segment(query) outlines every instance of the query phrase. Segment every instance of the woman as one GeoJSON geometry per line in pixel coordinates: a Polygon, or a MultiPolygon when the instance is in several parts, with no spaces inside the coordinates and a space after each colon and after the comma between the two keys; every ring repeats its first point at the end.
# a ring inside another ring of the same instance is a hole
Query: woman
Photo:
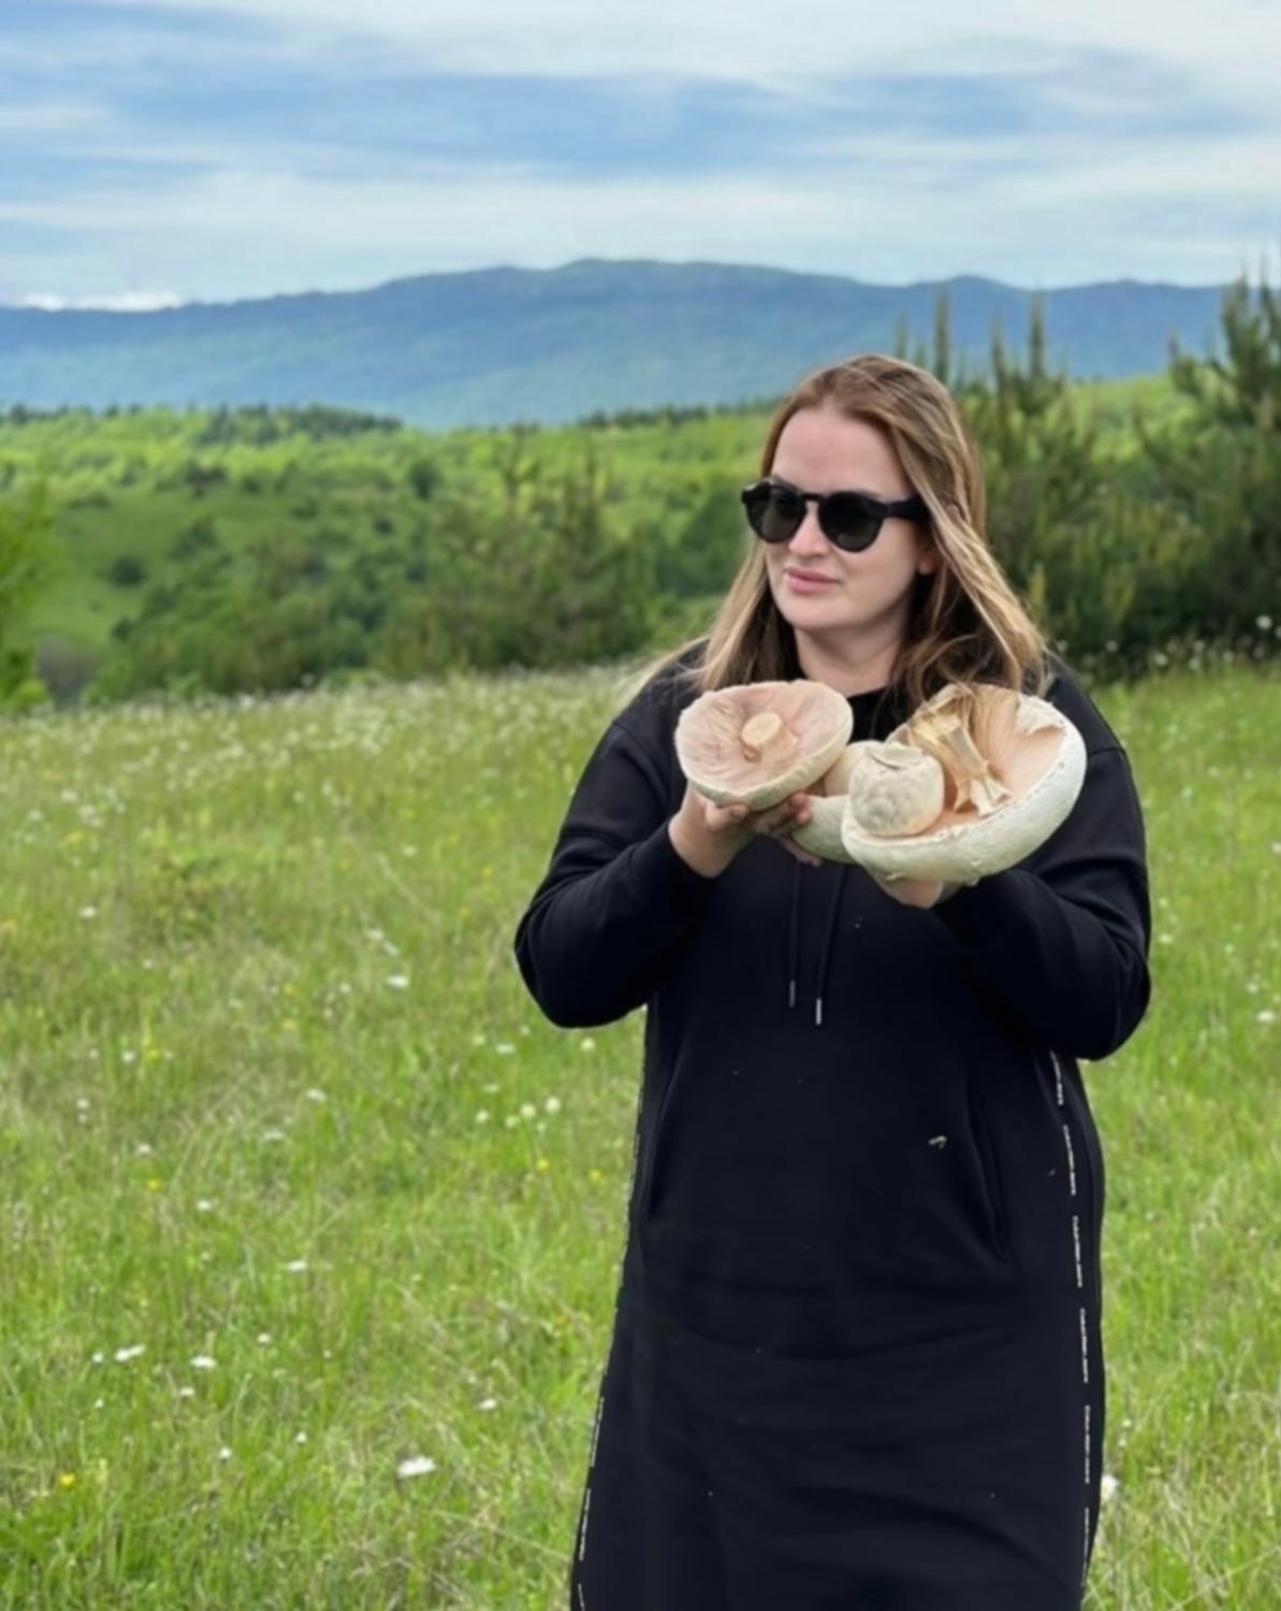
{"type": "Polygon", "coordinates": [[[812,374],[783,402],[766,437],[761,486],[744,497],[756,535],[708,634],[654,666],[597,743],[574,793],[547,871],[514,936],[526,986],[554,1024],[602,1025],[646,1004],[644,1072],[625,1254],[569,1578],[573,1611],[1078,1611],[1097,1525],[1105,1410],[1099,1267],[1105,1167],[1077,1060],[1106,1058],[1132,1035],[1148,1005],[1150,918],[1143,817],[1123,745],[1065,665],[1051,654],[987,547],[981,463],[953,398],[928,371],[872,354],[812,374]],[[789,837],[808,812],[804,794],[757,814],[710,804],[684,782],[672,743],[677,714],[702,689],[791,676],[823,681],[850,699],[854,738],[880,738],[946,681],[976,678],[1043,695],[1069,716],[1086,739],[1086,778],[1069,818],[1023,863],[961,887],[877,881],[855,865],[815,861],[789,837]],[[880,501],[818,500],[840,490],[880,501]]]}

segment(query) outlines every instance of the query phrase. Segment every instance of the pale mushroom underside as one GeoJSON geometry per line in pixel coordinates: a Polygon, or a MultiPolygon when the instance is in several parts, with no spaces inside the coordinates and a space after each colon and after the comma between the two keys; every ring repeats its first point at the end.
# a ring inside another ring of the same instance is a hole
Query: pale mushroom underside
{"type": "Polygon", "coordinates": [[[829,771],[849,741],[854,719],[847,699],[828,685],[806,679],[751,683],[705,692],[681,712],[675,732],[676,754],[685,774],[702,795],[720,805],[742,800],[754,811],[766,809],[798,791],[811,788],[829,771]]]}

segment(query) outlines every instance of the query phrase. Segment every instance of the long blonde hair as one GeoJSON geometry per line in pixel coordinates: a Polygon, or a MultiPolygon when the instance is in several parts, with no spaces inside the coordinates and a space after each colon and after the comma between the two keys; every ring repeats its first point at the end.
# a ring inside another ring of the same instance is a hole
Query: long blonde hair
{"type": "MultiPolygon", "coordinates": [[[[770,474],[779,437],[788,419],[800,409],[827,406],[883,429],[910,483],[928,505],[930,533],[942,560],[933,574],[918,573],[908,624],[891,672],[887,695],[903,699],[912,711],[948,682],[988,681],[1023,692],[1043,694],[1052,678],[1048,641],[1012,587],[991,550],[986,533],[986,493],[979,448],[958,405],[943,383],[929,371],[895,356],[863,353],[806,375],[779,406],[768,429],[761,456],[760,475],[770,474]]],[[[651,658],[619,684],[622,702],[627,703],[650,679],[671,667],[674,684],[694,693],[748,682],[802,677],[793,628],[777,607],[769,584],[763,543],[754,538],[707,631],[651,658]],[[684,665],[685,657],[705,643],[703,652],[684,665]]]]}

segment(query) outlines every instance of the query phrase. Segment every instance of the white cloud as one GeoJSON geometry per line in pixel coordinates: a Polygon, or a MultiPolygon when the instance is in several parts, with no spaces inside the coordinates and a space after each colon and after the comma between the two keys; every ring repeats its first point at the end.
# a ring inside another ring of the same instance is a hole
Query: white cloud
{"type": "Polygon", "coordinates": [[[128,0],[102,8],[95,0],[70,0],[86,8],[86,26],[78,30],[51,27],[44,33],[0,38],[0,71],[12,73],[25,83],[60,75],[91,74],[98,83],[110,83],[113,89],[164,85],[171,80],[175,67],[190,68],[193,58],[193,35],[201,73],[250,65],[260,67],[266,62],[298,65],[314,59],[314,43],[304,34],[279,36],[256,29],[243,31],[241,36],[214,35],[181,26],[167,29],[133,25],[93,26],[92,9],[124,9],[128,0]]]}
{"type": "Polygon", "coordinates": [[[382,0],[357,8],[347,0],[79,0],[82,5],[244,18],[309,51],[374,49],[390,64],[447,71],[599,77],[653,73],[745,80],[796,90],[824,76],[892,71],[916,75],[1020,71],[1056,48],[1132,52],[1141,58],[1185,71],[1203,86],[1245,95],[1265,107],[1276,103],[1276,61],[1281,55],[1281,9],[1271,0],[1142,0],[1119,6],[1112,0],[987,0],[980,13],[936,0],[900,0],[892,7],[852,7],[847,0],[791,0],[785,11],[757,0],[609,0],[488,0],[479,8],[470,0],[382,0]]]}
{"type": "Polygon", "coordinates": [[[1276,238],[1281,145],[1275,62],[1281,57],[1281,5],[1274,0],[1140,0],[1126,7],[1109,0],[989,0],[980,16],[931,0],[900,0],[894,8],[851,8],[846,0],[797,0],[785,10],[745,1],[610,0],[376,0],[361,9],[344,0],[79,0],[86,26],[36,40],[0,41],[0,68],[64,69],[94,95],[52,92],[46,102],[0,107],[0,135],[29,136],[32,154],[87,165],[77,176],[0,193],[0,225],[13,226],[0,263],[0,297],[35,305],[166,305],[166,284],[205,300],[316,288],[355,288],[414,273],[515,263],[546,268],[583,255],[752,262],[895,283],[973,272],[1031,286],[1126,276],[1206,283],[1225,280],[1276,238]],[[280,136],[239,132],[233,114],[210,111],[151,136],[128,94],[142,82],[176,93],[189,75],[241,60],[324,69],[343,93],[376,88],[379,71],[628,77],[617,116],[648,128],[634,97],[649,84],[658,118],[673,75],[750,82],[786,96],[778,155],[762,166],[759,139],[740,170],[570,178],[535,163],[447,160],[326,139],[323,119],[299,118],[280,136]],[[1099,132],[992,133],[906,132],[860,118],[857,94],[837,79],[881,75],[973,75],[976,98],[992,78],[1031,75],[1031,93],[1100,123],[1099,132]],[[1165,69],[1199,106],[1219,104],[1279,128],[1279,137],[1206,129],[1201,134],[1104,135],[1103,121],[1148,111],[1165,69]],[[1082,49],[1134,54],[1139,88],[1111,61],[1097,78],[1083,71],[1082,49]],[[87,180],[93,162],[134,167],[133,179],[87,180]],[[98,26],[107,11],[137,16],[135,25],[98,26]]]}
{"type": "Polygon", "coordinates": [[[112,124],[115,116],[110,108],[98,103],[52,99],[40,102],[0,105],[0,137],[25,136],[48,136],[95,133],[112,124]]]}
{"type": "Polygon", "coordinates": [[[170,292],[132,292],[112,296],[94,297],[66,297],[49,293],[27,293],[18,300],[18,306],[46,311],[60,311],[68,309],[125,312],[146,312],[183,306],[183,299],[170,292]]]}
{"type": "Polygon", "coordinates": [[[139,263],[153,282],[183,285],[189,296],[212,299],[318,288],[353,289],[404,275],[507,263],[546,268],[583,255],[752,262],[893,283],[969,272],[1047,287],[1126,275],[1203,284],[1226,281],[1268,239],[1241,210],[1272,208],[1276,175],[1261,144],[1243,140],[1164,164],[1107,172],[1104,151],[1080,145],[1075,162],[1023,174],[995,174],[967,187],[929,188],[902,178],[923,155],[896,138],[881,152],[871,139],[857,164],[787,176],[700,175],[587,182],[551,179],[513,164],[477,170],[437,165],[430,176],[375,180],[306,178],[285,172],[228,171],[139,191],[96,188],[60,199],[0,202],[0,221],[68,232],[67,253],[9,260],[7,278],[21,271],[27,284],[82,284],[90,261],[104,286],[136,284],[139,263]],[[1202,203],[1197,231],[1133,224],[1131,211],[1147,174],[1156,200],[1176,190],[1202,203]],[[1223,214],[1215,212],[1226,166],[1260,175],[1257,195],[1238,191],[1223,214]]]}

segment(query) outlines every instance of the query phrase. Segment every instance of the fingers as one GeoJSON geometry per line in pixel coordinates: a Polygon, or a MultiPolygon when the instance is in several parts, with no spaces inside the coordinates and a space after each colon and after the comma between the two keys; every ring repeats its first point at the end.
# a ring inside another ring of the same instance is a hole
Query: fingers
{"type": "Polygon", "coordinates": [[[770,833],[789,832],[794,824],[808,820],[809,813],[806,798],[803,793],[796,793],[760,814],[758,831],[770,833]]]}
{"type": "Polygon", "coordinates": [[[800,791],[773,806],[754,813],[741,802],[732,802],[722,807],[709,807],[710,812],[731,822],[744,824],[752,834],[780,838],[790,834],[794,827],[809,822],[810,814],[807,796],[800,791]]]}
{"type": "Polygon", "coordinates": [[[752,813],[743,802],[731,802],[723,806],[708,806],[709,814],[736,824],[744,824],[750,834],[773,839],[791,854],[808,865],[819,866],[823,860],[795,843],[791,835],[795,828],[807,824],[811,819],[809,799],[804,791],[799,791],[763,811],[752,813]]]}
{"type": "Polygon", "coordinates": [[[783,835],[777,837],[777,842],[789,853],[807,865],[820,866],[823,859],[797,845],[789,836],[783,835]]]}
{"type": "Polygon", "coordinates": [[[786,850],[804,863],[815,866],[821,865],[821,858],[797,844],[792,836],[796,828],[808,824],[811,818],[808,800],[804,793],[799,793],[782,802],[762,817],[761,832],[767,836],[773,838],[786,850]]]}

